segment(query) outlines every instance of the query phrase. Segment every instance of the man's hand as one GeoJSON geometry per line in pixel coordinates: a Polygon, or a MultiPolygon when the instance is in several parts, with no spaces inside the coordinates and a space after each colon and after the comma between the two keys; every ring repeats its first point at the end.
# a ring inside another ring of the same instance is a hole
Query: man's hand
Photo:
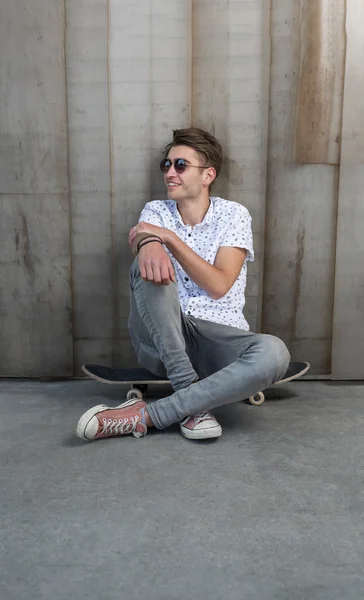
{"type": "MultiPolygon", "coordinates": [[[[147,244],[140,249],[138,256],[139,267],[141,276],[143,280],[153,282],[157,285],[168,285],[176,280],[173,266],[169,256],[163,246],[158,241],[147,244]]],[[[157,227],[155,229],[163,229],[157,227]]]]}
{"type": "Polygon", "coordinates": [[[168,240],[172,232],[170,230],[144,222],[140,222],[134,227],[129,231],[129,244],[131,247],[135,239],[138,234],[146,234],[155,235],[162,239],[163,243],[167,243],[168,240]]]}

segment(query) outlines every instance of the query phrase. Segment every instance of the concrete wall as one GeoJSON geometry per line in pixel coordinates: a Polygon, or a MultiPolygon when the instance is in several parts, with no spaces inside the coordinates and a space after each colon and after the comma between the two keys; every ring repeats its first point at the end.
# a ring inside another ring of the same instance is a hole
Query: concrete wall
{"type": "Polygon", "coordinates": [[[353,0],[347,3],[347,21],[346,25],[347,43],[342,134],[342,142],[338,212],[337,245],[335,271],[332,370],[334,378],[364,379],[364,269],[363,265],[364,239],[364,105],[361,92],[364,88],[364,39],[362,34],[364,22],[364,6],[361,0],[353,0]]]}
{"type": "MultiPolygon", "coordinates": [[[[17,376],[64,375],[78,374],[81,363],[89,361],[123,365],[135,364],[126,328],[129,305],[128,270],[131,259],[126,236],[147,200],[166,197],[157,167],[161,149],[170,140],[172,129],[192,125],[203,126],[219,136],[227,155],[215,193],[245,204],[252,214],[257,261],[249,266],[246,315],[252,329],[277,333],[288,343],[294,358],[312,361],[314,373],[329,374],[331,369],[339,163],[335,133],[341,124],[345,38],[343,0],[320,0],[314,18],[324,24],[321,46],[307,44],[307,25],[312,17],[307,0],[257,0],[245,1],[211,0],[131,1],[123,0],[44,0],[15,2],[5,0],[0,7],[1,82],[0,113],[3,143],[0,166],[1,236],[2,259],[0,312],[2,325],[0,374],[17,376]],[[326,88],[315,94],[325,66],[326,88]],[[329,130],[327,144],[311,133],[329,130]],[[313,63],[317,66],[314,79],[307,78],[313,63]],[[315,107],[315,117],[309,125],[311,101],[315,107]],[[309,155],[309,162],[326,162],[331,164],[302,164],[309,155]],[[333,56],[333,35],[339,40],[333,56]],[[330,112],[325,103],[330,98],[330,112]]],[[[336,282],[337,308],[343,300],[336,282]]]]}
{"type": "Polygon", "coordinates": [[[70,200],[68,190],[67,122],[64,43],[65,37],[64,6],[56,0],[41,2],[37,0],[4,0],[0,6],[0,117],[1,139],[0,176],[0,254],[1,258],[0,281],[0,309],[1,319],[0,350],[1,358],[0,374],[7,376],[21,376],[64,374],[73,374],[73,365],[70,239],[70,200]]]}
{"type": "MultiPolygon", "coordinates": [[[[309,148],[316,160],[323,148],[330,147],[331,122],[337,126],[337,112],[328,114],[326,96],[322,87],[328,79],[326,74],[327,50],[335,36],[338,52],[336,57],[337,77],[341,75],[341,85],[331,86],[330,103],[342,106],[344,47],[344,14],[339,9],[344,1],[308,3],[304,0],[272,0],[272,59],[271,63],[268,168],[263,311],[263,330],[270,333],[278,333],[286,342],[295,358],[309,360],[312,364],[312,373],[327,374],[331,372],[331,358],[335,264],[336,228],[339,166],[331,164],[305,164],[298,162],[296,142],[300,139],[300,149],[309,148]],[[315,46],[307,52],[305,20],[316,24],[315,46]],[[336,5],[337,15],[332,24],[323,10],[326,4],[336,5]],[[311,91],[321,80],[321,95],[311,91]],[[304,92],[309,107],[302,107],[304,92]],[[322,138],[329,142],[324,145],[322,138]]],[[[331,162],[325,155],[320,161],[331,162]]],[[[309,162],[306,151],[304,163],[309,162]]]]}

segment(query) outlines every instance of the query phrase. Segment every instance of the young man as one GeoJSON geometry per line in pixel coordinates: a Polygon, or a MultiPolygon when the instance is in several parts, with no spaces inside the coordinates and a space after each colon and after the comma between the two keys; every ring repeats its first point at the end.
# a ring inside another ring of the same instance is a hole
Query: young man
{"type": "Polygon", "coordinates": [[[158,376],[169,378],[174,391],[172,395],[148,404],[140,400],[131,400],[115,408],[100,404],[88,410],[79,421],[76,434],[82,439],[89,440],[132,433],[136,438],[145,435],[150,427],[161,429],[180,422],[181,433],[190,440],[218,437],[222,434],[221,426],[209,411],[215,407],[239,401],[267,387],[283,377],[290,360],[288,351],[281,339],[268,335],[251,333],[242,312],[245,302],[246,262],[254,259],[250,216],[247,209],[238,203],[210,196],[210,187],[220,172],[222,157],[221,146],[214,136],[197,128],[174,130],[173,141],[166,148],[165,157],[160,163],[169,200],[148,202],[142,211],[139,222],[129,233],[129,242],[136,256],[130,271],[131,303],[129,331],[139,364],[158,376]]]}

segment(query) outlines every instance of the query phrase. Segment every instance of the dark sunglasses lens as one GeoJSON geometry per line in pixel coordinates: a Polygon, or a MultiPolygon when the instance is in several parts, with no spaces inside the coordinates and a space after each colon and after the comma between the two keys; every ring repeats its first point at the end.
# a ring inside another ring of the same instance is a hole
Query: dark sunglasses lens
{"type": "Polygon", "coordinates": [[[162,159],[160,163],[160,169],[163,173],[167,173],[168,172],[170,168],[172,163],[171,162],[169,159],[162,159]]]}
{"type": "Polygon", "coordinates": [[[186,159],[177,159],[173,161],[169,159],[163,159],[160,163],[160,169],[163,173],[167,174],[170,169],[173,163],[174,165],[175,170],[178,174],[182,174],[186,169],[188,165],[188,163],[184,160],[186,159]]]}
{"type": "Polygon", "coordinates": [[[186,169],[187,168],[187,164],[185,160],[183,159],[177,159],[175,162],[175,169],[178,174],[179,174],[183,173],[186,169]]]}

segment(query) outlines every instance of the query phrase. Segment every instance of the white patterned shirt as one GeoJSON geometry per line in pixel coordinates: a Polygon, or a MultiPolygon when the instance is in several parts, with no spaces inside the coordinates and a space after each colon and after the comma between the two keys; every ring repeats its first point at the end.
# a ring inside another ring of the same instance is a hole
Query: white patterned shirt
{"type": "Polygon", "coordinates": [[[237,279],[226,295],[216,300],[210,297],[207,292],[192,281],[171,253],[167,250],[175,269],[179,298],[182,311],[197,318],[243,329],[249,331],[249,326],[243,314],[243,310],[245,303],[245,293],[247,270],[246,261],[254,261],[253,240],[251,225],[251,216],[245,207],[235,202],[216,197],[211,197],[209,208],[202,222],[193,226],[184,224],[174,200],[152,201],[147,203],[141,213],[139,220],[171,230],[187,245],[206,261],[213,265],[219,248],[223,246],[243,248],[247,250],[247,257],[237,279]]]}

